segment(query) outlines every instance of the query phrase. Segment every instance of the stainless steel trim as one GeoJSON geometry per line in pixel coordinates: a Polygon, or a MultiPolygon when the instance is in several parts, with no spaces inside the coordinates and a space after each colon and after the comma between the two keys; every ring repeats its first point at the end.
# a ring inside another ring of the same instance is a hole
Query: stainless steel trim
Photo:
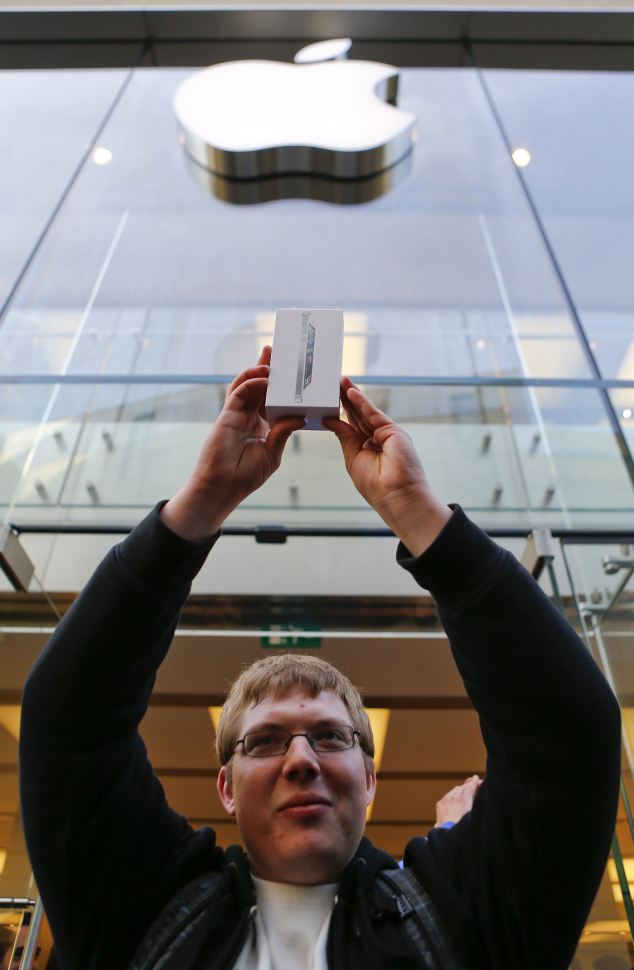
{"type": "MultiPolygon", "coordinates": [[[[369,177],[358,179],[337,179],[309,173],[289,173],[264,178],[234,179],[217,175],[193,160],[185,153],[184,158],[188,169],[201,187],[223,201],[234,204],[256,204],[283,199],[296,198],[310,199],[340,205],[354,205],[366,203],[382,196],[404,180],[412,169],[413,153],[409,151],[406,156],[390,168],[369,177]]],[[[0,375],[0,385],[4,381],[0,375]]]]}
{"type": "Polygon", "coordinates": [[[185,150],[192,160],[216,175],[226,178],[255,178],[285,174],[299,174],[316,175],[340,179],[362,178],[374,175],[393,166],[411,152],[414,142],[413,126],[385,145],[360,151],[336,151],[305,145],[292,145],[245,151],[230,151],[208,145],[191,133],[184,132],[185,150]]]}
{"type": "Polygon", "coordinates": [[[29,930],[27,939],[19,966],[19,970],[31,970],[44,911],[41,900],[38,896],[29,926],[29,930]]]}
{"type": "MultiPolygon", "coordinates": [[[[364,137],[374,141],[365,147],[341,148],[330,129],[325,139],[318,126],[314,136],[316,144],[276,144],[276,135],[271,138],[273,144],[255,147],[243,147],[238,137],[237,148],[227,144],[227,139],[236,143],[228,133],[222,112],[217,116],[213,109],[218,92],[230,97],[237,91],[237,109],[241,117],[250,102],[247,93],[255,73],[275,94],[282,83],[306,83],[316,75],[322,84],[330,84],[324,90],[324,98],[329,97],[354,78],[358,87],[360,71],[363,84],[372,84],[375,98],[382,103],[396,105],[399,75],[397,69],[379,62],[347,62],[339,69],[326,70],[327,65],[279,65],[266,61],[249,60],[225,63],[194,74],[181,84],[175,95],[174,106],[181,128],[181,140],[186,154],[197,164],[224,178],[257,178],[287,174],[310,174],[339,179],[362,178],[374,175],[393,166],[410,152],[416,139],[415,117],[408,112],[400,112],[400,129],[385,141],[374,133],[364,132],[364,137]],[[203,125],[199,108],[203,97],[211,107],[203,125]],[[215,135],[206,135],[211,128],[215,129],[215,135]]],[[[345,115],[337,121],[342,142],[346,144],[345,115]]]]}

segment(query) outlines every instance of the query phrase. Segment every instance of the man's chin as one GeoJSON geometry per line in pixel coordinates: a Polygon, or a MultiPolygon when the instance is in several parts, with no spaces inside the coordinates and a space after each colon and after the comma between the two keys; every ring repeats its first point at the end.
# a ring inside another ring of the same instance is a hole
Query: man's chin
{"type": "Polygon", "coordinates": [[[350,857],[347,853],[333,852],[332,844],[317,832],[305,831],[297,834],[296,839],[288,838],[271,859],[259,859],[259,864],[252,864],[255,876],[272,881],[300,885],[312,885],[337,882],[350,857]]]}

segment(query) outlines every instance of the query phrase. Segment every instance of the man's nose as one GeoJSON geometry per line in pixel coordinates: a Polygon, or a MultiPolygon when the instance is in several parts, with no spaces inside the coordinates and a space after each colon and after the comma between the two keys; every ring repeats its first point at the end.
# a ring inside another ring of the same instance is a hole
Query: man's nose
{"type": "Polygon", "coordinates": [[[283,773],[287,774],[300,771],[316,774],[320,774],[320,763],[317,755],[306,737],[300,735],[292,738],[288,749],[283,757],[283,773]]]}

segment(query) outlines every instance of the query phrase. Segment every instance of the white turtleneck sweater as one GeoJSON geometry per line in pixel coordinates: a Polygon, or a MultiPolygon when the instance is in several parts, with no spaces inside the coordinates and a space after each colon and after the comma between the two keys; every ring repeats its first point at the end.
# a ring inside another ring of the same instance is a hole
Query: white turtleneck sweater
{"type": "Polygon", "coordinates": [[[249,936],[234,966],[234,970],[327,970],[326,945],[331,916],[338,884],[300,886],[266,881],[254,877],[257,902],[249,936]]]}

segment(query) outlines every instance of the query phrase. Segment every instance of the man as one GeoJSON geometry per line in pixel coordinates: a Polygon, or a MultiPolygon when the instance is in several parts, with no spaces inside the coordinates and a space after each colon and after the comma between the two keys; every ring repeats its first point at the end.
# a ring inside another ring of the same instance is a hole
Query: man
{"type": "MultiPolygon", "coordinates": [[[[262,678],[262,660],[243,675],[226,704],[218,737],[221,760],[218,789],[225,808],[236,817],[246,848],[218,849],[212,830],[195,831],[168,806],[137,731],[193,577],[204,562],[226,516],[278,468],[286,440],[303,422],[290,417],[269,428],[263,413],[271,348],[266,348],[257,365],[236,378],[189,481],[108,555],[64,619],[30,675],[24,692],[21,746],[21,794],[27,845],[64,970],[125,970],[157,931],[168,936],[184,888],[216,874],[211,902],[200,909],[196,935],[170,942],[179,951],[155,967],[183,970],[358,970],[397,970],[424,966],[393,907],[383,906],[376,882],[397,864],[362,837],[366,807],[375,786],[371,739],[357,692],[339,672],[315,659],[293,675],[293,659],[271,658],[269,676],[262,678]]],[[[452,829],[437,828],[405,846],[404,862],[429,896],[428,911],[440,942],[434,966],[471,970],[566,970],[605,866],[614,820],[618,787],[620,734],[618,705],[598,670],[570,628],[512,556],[497,547],[457,509],[446,507],[432,492],[409,437],[345,378],[341,397],[347,420],[324,421],[341,443],[346,467],[358,490],[400,539],[397,560],[434,596],[460,672],[478,713],[488,753],[487,774],[470,810],[452,829]]]]}

